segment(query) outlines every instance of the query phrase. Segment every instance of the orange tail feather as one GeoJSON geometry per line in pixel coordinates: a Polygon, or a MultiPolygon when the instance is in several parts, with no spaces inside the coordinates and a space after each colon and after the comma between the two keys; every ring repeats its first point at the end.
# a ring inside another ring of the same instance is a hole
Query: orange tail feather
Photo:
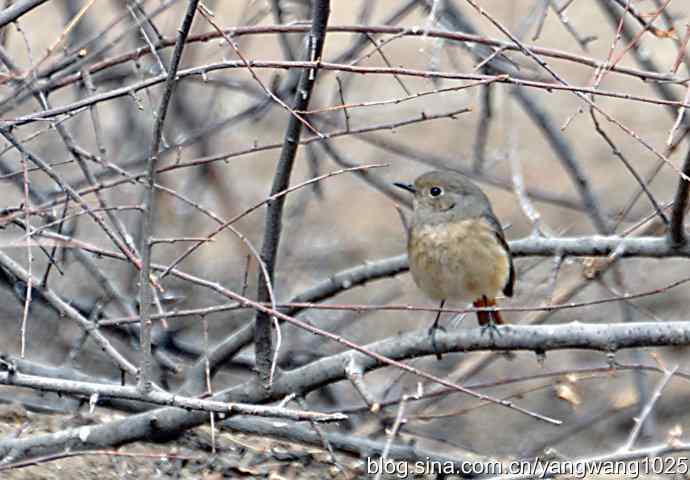
{"type": "MultiPolygon", "coordinates": [[[[484,311],[476,312],[479,325],[484,326],[490,323],[493,316],[493,323],[499,325],[505,324],[505,322],[499,311],[490,312],[484,311]]],[[[473,302],[473,306],[476,308],[493,307],[497,305],[495,299],[489,299],[485,296],[473,302]]]]}

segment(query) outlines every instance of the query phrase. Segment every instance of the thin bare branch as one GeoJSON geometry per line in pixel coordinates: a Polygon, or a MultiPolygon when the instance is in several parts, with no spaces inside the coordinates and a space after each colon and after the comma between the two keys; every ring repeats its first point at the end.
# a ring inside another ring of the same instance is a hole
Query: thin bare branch
{"type": "Polygon", "coordinates": [[[188,6],[178,31],[178,36],[168,70],[163,93],[156,115],[152,142],[149,152],[146,177],[147,188],[145,192],[141,223],[141,238],[142,266],[139,277],[139,301],[141,313],[141,341],[142,359],[138,382],[140,392],[149,392],[152,388],[152,374],[153,364],[151,354],[151,334],[152,322],[150,318],[151,310],[151,305],[153,301],[151,289],[151,257],[154,217],[156,213],[156,193],[155,188],[157,167],[160,145],[163,134],[163,129],[169,106],[177,80],[177,73],[186,41],[190,31],[199,0],[189,0],[188,6]]]}

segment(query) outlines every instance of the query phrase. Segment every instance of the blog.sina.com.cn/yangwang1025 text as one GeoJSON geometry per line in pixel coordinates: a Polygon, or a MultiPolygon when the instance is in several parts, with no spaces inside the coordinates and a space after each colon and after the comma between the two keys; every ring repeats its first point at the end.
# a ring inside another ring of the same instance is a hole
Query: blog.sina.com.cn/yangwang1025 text
{"type": "Polygon", "coordinates": [[[576,478],[586,478],[593,475],[609,475],[633,479],[651,475],[686,475],[690,470],[690,459],[686,457],[648,457],[632,460],[546,460],[540,459],[511,461],[502,463],[497,461],[439,461],[428,458],[414,462],[408,462],[394,459],[366,458],[367,475],[376,475],[380,473],[405,478],[411,475],[466,475],[470,476],[485,475],[525,475],[541,478],[558,475],[564,475],[576,478]]]}

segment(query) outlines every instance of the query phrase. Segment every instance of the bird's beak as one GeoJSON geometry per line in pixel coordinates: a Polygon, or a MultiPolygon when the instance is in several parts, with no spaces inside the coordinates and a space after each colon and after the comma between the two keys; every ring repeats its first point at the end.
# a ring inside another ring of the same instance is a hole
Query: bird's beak
{"type": "Polygon", "coordinates": [[[397,187],[406,190],[411,193],[414,194],[416,193],[416,190],[413,184],[407,183],[397,182],[392,183],[397,187]]]}

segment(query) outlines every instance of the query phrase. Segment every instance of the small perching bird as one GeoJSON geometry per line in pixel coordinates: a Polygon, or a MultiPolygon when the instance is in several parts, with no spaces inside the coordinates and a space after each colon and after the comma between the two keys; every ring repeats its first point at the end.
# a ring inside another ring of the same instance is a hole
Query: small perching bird
{"type": "MultiPolygon", "coordinates": [[[[431,298],[441,302],[441,310],[446,301],[473,302],[474,308],[491,307],[496,305],[495,297],[502,291],[508,297],[512,296],[515,282],[515,272],[510,251],[501,226],[492,209],[489,199],[480,188],[466,177],[455,171],[430,171],[420,176],[411,184],[395,182],[395,185],[414,194],[414,213],[408,229],[408,260],[411,273],[417,286],[431,298]]],[[[477,317],[480,325],[494,329],[496,324],[503,324],[504,320],[498,311],[477,311],[477,317]]],[[[440,318],[440,311],[431,327],[432,341],[436,350],[434,333],[440,318]]]]}

